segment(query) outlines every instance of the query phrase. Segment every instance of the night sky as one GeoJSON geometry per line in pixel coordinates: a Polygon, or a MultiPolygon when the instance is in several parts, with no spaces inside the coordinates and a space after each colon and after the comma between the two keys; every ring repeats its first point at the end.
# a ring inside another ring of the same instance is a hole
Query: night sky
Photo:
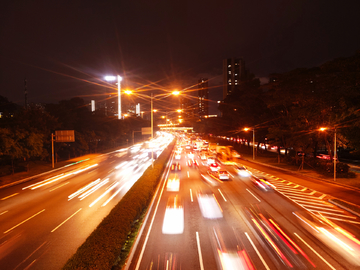
{"type": "Polygon", "coordinates": [[[14,0],[2,5],[0,11],[0,94],[15,103],[24,104],[24,78],[27,78],[28,102],[56,102],[76,96],[81,96],[86,100],[102,98],[104,91],[103,76],[109,74],[119,74],[124,76],[124,87],[135,89],[150,83],[153,88],[182,89],[197,83],[201,75],[210,78],[210,99],[221,99],[222,67],[222,59],[232,57],[244,57],[247,68],[264,82],[270,73],[289,71],[298,67],[314,67],[334,58],[352,56],[360,47],[360,1],[318,0],[256,0],[188,1],[160,0],[96,1],[92,0],[46,1],[35,0],[19,1],[14,0]]]}

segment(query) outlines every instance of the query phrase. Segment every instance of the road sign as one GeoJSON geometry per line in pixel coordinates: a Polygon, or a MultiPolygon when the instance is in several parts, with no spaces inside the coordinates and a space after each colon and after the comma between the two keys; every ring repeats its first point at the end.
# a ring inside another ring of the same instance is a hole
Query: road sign
{"type": "Polygon", "coordinates": [[[55,131],[55,142],[75,142],[75,139],[74,130],[57,130],[59,131],[55,131]]]}
{"type": "Polygon", "coordinates": [[[142,131],[142,135],[151,135],[151,127],[144,127],[140,130],[142,131]]]}

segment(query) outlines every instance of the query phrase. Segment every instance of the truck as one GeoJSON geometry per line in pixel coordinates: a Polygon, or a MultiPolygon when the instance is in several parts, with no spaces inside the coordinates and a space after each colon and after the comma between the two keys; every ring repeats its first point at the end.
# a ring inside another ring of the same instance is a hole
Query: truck
{"type": "Polygon", "coordinates": [[[216,153],[217,157],[222,164],[233,164],[233,158],[238,158],[239,156],[239,154],[234,150],[232,146],[228,145],[229,146],[221,146],[217,145],[216,148],[216,153]]]}

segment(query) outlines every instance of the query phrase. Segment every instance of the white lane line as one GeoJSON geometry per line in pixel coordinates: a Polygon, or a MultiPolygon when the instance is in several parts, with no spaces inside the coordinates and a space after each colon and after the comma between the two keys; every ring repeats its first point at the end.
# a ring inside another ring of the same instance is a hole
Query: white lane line
{"type": "MultiPolygon", "coordinates": [[[[37,251],[48,242],[46,241],[44,242],[37,248],[27,257],[20,263],[19,262],[18,266],[13,269],[16,269],[17,268],[26,261],[37,251]]],[[[36,259],[30,263],[25,269],[30,269],[30,266],[34,264],[33,263],[37,260],[36,259]]]]}
{"type": "MultiPolygon", "coordinates": [[[[146,237],[142,246],[141,252],[139,256],[137,264],[135,268],[137,270],[139,269],[141,261],[142,261],[143,253],[144,255],[146,245],[149,238],[150,232],[151,232],[154,221],[157,211],[161,198],[162,195],[164,190],[165,184],[168,181],[164,181],[163,185],[161,189],[161,191],[159,195],[157,203],[153,214],[152,219],[150,223],[146,237]]],[[[167,180],[168,175],[167,173],[166,178],[167,180]]]]}
{"type": "Polygon", "coordinates": [[[317,198],[322,199],[327,196],[326,195],[326,194],[321,195],[320,197],[317,198]]]}
{"type": "Polygon", "coordinates": [[[306,191],[307,189],[308,188],[304,188],[300,191],[306,191]]]}
{"type": "Polygon", "coordinates": [[[20,193],[15,193],[6,197],[1,198],[1,200],[5,200],[14,196],[18,195],[20,193]]]}
{"type": "Polygon", "coordinates": [[[14,226],[8,230],[3,233],[5,234],[17,227],[29,220],[41,213],[45,211],[45,209],[42,210],[30,217],[25,220],[14,226]]]}
{"type": "Polygon", "coordinates": [[[312,195],[316,193],[316,191],[314,191],[309,194],[312,195]]]}
{"type": "Polygon", "coordinates": [[[69,183],[71,182],[67,182],[65,183],[50,190],[49,192],[51,192],[59,188],[68,184],[69,183]]]}
{"type": "Polygon", "coordinates": [[[54,232],[56,230],[70,219],[76,214],[83,209],[81,208],[78,210],[73,214],[65,220],[51,231],[52,232],[54,232]]]}
{"type": "Polygon", "coordinates": [[[251,244],[256,252],[260,259],[264,265],[266,269],[270,270],[270,269],[263,258],[258,250],[251,239],[247,233],[246,231],[245,234],[251,244]]]}
{"type": "Polygon", "coordinates": [[[342,219],[333,217],[329,217],[325,215],[321,215],[324,217],[328,219],[336,220],[341,221],[348,222],[346,223],[360,224],[360,222],[358,222],[350,220],[342,219]]]}
{"type": "Polygon", "coordinates": [[[294,188],[300,187],[299,186],[299,185],[295,185],[294,188]]]}
{"type": "Polygon", "coordinates": [[[334,213],[323,211],[308,209],[310,211],[316,213],[321,213],[329,215],[334,215],[340,217],[345,217],[351,219],[356,219],[356,217],[346,215],[342,215],[340,214],[334,213]]]}
{"type": "Polygon", "coordinates": [[[8,210],[5,211],[0,213],[0,215],[2,215],[8,212],[8,210]]]}
{"type": "Polygon", "coordinates": [[[328,262],[318,253],[306,242],[298,235],[295,233],[294,233],[306,246],[310,249],[322,260],[332,269],[335,270],[337,269],[335,268],[328,262]]]}
{"type": "Polygon", "coordinates": [[[190,193],[191,201],[192,203],[193,201],[192,189],[190,189],[190,193]]]}
{"type": "Polygon", "coordinates": [[[285,185],[290,185],[294,183],[290,182],[287,184],[285,185]]]}
{"type": "Polygon", "coordinates": [[[199,255],[200,269],[203,270],[204,270],[202,255],[201,251],[200,242],[199,236],[198,232],[196,232],[196,236],[198,251],[199,255]]]}
{"type": "Polygon", "coordinates": [[[262,201],[258,199],[252,192],[247,189],[246,189],[252,196],[260,202],[262,201]]]}
{"type": "Polygon", "coordinates": [[[218,189],[219,192],[223,198],[225,202],[227,201],[220,189],[218,189]]]}
{"type": "Polygon", "coordinates": [[[187,171],[187,175],[189,179],[190,178],[189,171],[187,171]]]}
{"type": "Polygon", "coordinates": [[[294,201],[299,203],[303,205],[304,207],[313,208],[321,209],[329,211],[337,212],[342,213],[344,213],[344,211],[339,210],[332,208],[320,207],[312,205],[308,203],[302,203],[301,201],[295,200],[294,201]]]}
{"type": "Polygon", "coordinates": [[[314,202],[322,204],[324,204],[324,202],[323,201],[316,198],[317,197],[310,199],[311,198],[306,198],[300,197],[293,195],[289,194],[287,195],[295,200],[297,199],[310,202],[314,202]]]}
{"type": "Polygon", "coordinates": [[[276,187],[276,189],[281,191],[282,192],[290,193],[295,195],[299,195],[299,196],[301,195],[303,197],[313,198],[313,199],[315,198],[307,193],[301,192],[303,191],[298,191],[290,189],[284,189],[280,187],[276,187]]]}

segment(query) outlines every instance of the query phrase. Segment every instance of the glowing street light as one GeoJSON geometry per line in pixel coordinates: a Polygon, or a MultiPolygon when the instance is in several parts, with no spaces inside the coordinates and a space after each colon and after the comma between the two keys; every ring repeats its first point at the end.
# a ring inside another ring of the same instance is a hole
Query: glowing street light
{"type": "Polygon", "coordinates": [[[117,78],[118,94],[118,119],[121,119],[121,85],[122,77],[118,75],[116,76],[106,76],[103,78],[107,81],[115,81],[117,78]]]}
{"type": "MultiPolygon", "coordinates": [[[[334,128],[334,155],[333,159],[334,167],[334,181],[336,181],[336,168],[337,152],[336,135],[336,129],[334,126],[333,130],[334,128]]],[[[329,129],[330,128],[325,127],[321,127],[320,126],[319,131],[325,131],[329,129]]]]}
{"type": "MultiPolygon", "coordinates": [[[[252,142],[253,146],[253,160],[255,160],[255,130],[256,129],[252,128],[253,134],[253,144],[252,142]]],[[[251,128],[245,128],[242,130],[247,131],[251,130],[251,128]]]]}

